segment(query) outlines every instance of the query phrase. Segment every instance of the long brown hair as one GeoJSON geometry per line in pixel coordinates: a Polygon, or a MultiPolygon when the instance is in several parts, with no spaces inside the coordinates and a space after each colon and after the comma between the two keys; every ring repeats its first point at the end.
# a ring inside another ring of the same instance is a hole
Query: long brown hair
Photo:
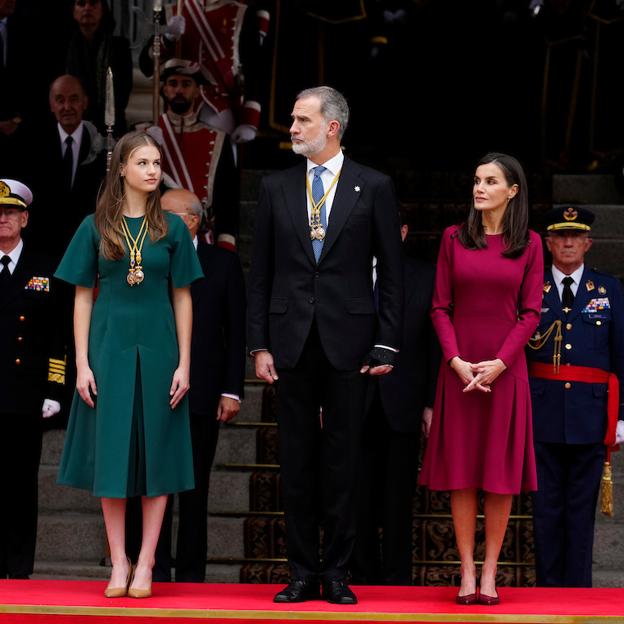
{"type": "MultiPolygon", "coordinates": [[[[156,141],[144,131],[136,131],[125,134],[117,143],[112,153],[110,170],[107,175],[104,187],[100,191],[96,205],[95,218],[95,224],[101,238],[100,245],[100,252],[105,259],[112,260],[118,260],[125,255],[124,237],[121,223],[123,218],[123,205],[125,197],[124,179],[121,174],[121,167],[126,165],[132,153],[137,149],[146,145],[155,147],[162,156],[160,147],[156,141]]],[[[167,223],[160,202],[160,193],[158,187],[147,196],[145,213],[151,242],[155,242],[165,237],[167,233],[167,223]]]]}
{"type": "MultiPolygon", "coordinates": [[[[520,163],[514,157],[501,153],[492,152],[485,155],[478,163],[476,168],[484,164],[495,164],[501,169],[508,185],[518,185],[518,191],[508,204],[503,217],[503,238],[505,245],[505,249],[502,253],[503,256],[513,258],[521,256],[529,242],[528,225],[528,218],[529,214],[526,176],[520,163]]],[[[473,199],[467,221],[460,227],[458,235],[460,243],[468,249],[481,249],[487,247],[481,212],[475,209],[473,199]]]]}

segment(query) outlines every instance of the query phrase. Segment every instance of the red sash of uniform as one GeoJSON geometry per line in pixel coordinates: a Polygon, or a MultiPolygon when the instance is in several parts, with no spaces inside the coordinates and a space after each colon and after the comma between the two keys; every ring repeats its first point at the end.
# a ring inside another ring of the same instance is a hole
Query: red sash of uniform
{"type": "Polygon", "coordinates": [[[555,373],[552,364],[537,362],[530,362],[529,373],[532,377],[563,382],[600,383],[606,383],[608,387],[607,410],[607,426],[604,443],[609,448],[615,444],[619,407],[619,381],[615,373],[596,368],[570,365],[561,366],[559,372],[555,373]]]}
{"type": "Polygon", "coordinates": [[[160,118],[160,127],[162,128],[164,141],[163,149],[168,164],[170,168],[170,174],[181,187],[191,191],[195,192],[190,173],[180,147],[173,128],[169,119],[166,114],[162,114],[160,118]]]}
{"type": "MultiPolygon", "coordinates": [[[[229,56],[229,50],[224,49],[221,41],[211,25],[204,9],[197,0],[186,0],[182,11],[187,20],[187,38],[194,32],[207,52],[201,60],[217,82],[230,88],[234,85],[232,60],[229,56]]],[[[224,22],[228,17],[224,16],[224,22]]]]}

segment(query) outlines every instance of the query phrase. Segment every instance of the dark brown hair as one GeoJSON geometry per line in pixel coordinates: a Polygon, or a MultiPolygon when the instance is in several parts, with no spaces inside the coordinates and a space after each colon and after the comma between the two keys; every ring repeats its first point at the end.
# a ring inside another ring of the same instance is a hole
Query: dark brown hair
{"type": "MultiPolygon", "coordinates": [[[[106,178],[105,184],[98,197],[95,214],[95,225],[101,237],[100,246],[100,252],[104,258],[111,260],[118,260],[125,255],[124,237],[121,223],[123,218],[123,206],[125,198],[124,179],[121,174],[121,170],[135,150],[146,145],[154,147],[161,153],[160,146],[150,135],[142,131],[136,131],[125,134],[117,143],[112,153],[110,170],[106,178]]],[[[165,237],[167,232],[167,222],[160,204],[160,193],[158,188],[147,195],[145,214],[149,231],[150,241],[155,242],[165,237]]]]}
{"type": "MultiPolygon", "coordinates": [[[[514,157],[501,153],[492,152],[487,154],[477,163],[477,167],[486,164],[496,164],[502,171],[508,186],[518,185],[518,191],[508,204],[503,217],[503,238],[506,247],[502,255],[506,257],[514,258],[519,256],[523,253],[529,242],[528,225],[528,198],[526,177],[521,165],[514,157]]],[[[458,235],[460,243],[468,249],[482,249],[487,247],[481,212],[475,209],[473,198],[467,220],[460,227],[458,235]]]]}

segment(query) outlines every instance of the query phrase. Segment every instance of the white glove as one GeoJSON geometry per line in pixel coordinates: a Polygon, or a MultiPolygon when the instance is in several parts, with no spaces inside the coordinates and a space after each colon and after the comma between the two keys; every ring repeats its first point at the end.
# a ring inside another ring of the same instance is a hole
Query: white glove
{"type": "Polygon", "coordinates": [[[186,21],[184,16],[176,15],[171,17],[168,21],[164,32],[164,36],[170,41],[178,41],[185,32],[186,26],[186,21]]]}
{"type": "Polygon", "coordinates": [[[233,132],[235,125],[233,113],[230,109],[226,109],[216,114],[209,105],[203,104],[199,110],[198,118],[202,122],[212,127],[230,134],[233,132]]]}
{"type": "Polygon", "coordinates": [[[616,439],[615,444],[620,444],[624,443],[624,422],[623,420],[619,420],[617,424],[616,431],[616,439]]]}
{"type": "Polygon", "coordinates": [[[42,418],[49,418],[59,413],[61,408],[60,402],[50,399],[45,399],[42,406],[42,418]]]}
{"type": "Polygon", "coordinates": [[[162,129],[158,126],[150,126],[144,130],[149,135],[160,145],[164,145],[164,137],[162,129]]]}
{"type": "Polygon", "coordinates": [[[231,135],[231,139],[235,144],[245,143],[249,142],[255,139],[257,134],[257,129],[250,125],[246,124],[242,124],[235,128],[231,135]]]}

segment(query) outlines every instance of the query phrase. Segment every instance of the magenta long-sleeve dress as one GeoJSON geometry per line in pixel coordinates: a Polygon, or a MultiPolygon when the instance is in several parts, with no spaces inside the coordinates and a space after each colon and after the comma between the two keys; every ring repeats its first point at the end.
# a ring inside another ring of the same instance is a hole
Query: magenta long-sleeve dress
{"type": "Polygon", "coordinates": [[[434,490],[477,488],[500,494],[514,494],[537,489],[537,482],[532,437],[531,402],[524,348],[539,323],[543,283],[543,252],[539,235],[530,230],[530,243],[522,255],[514,259],[503,257],[504,243],[502,235],[487,235],[487,249],[468,250],[459,242],[457,225],[445,229],[439,254],[431,316],[443,351],[430,435],[419,482],[434,490]],[[464,385],[448,363],[455,355],[471,363],[500,358],[508,367],[492,384],[490,394],[476,390],[463,394],[464,385]]]}

